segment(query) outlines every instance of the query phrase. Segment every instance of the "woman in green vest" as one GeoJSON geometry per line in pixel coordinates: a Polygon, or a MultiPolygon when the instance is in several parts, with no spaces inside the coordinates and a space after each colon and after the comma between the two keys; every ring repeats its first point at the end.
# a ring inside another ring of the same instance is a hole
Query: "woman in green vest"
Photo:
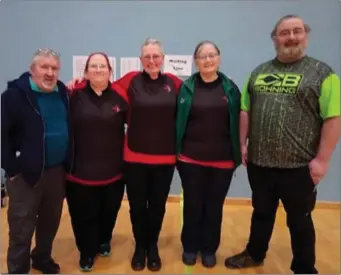
{"type": "Polygon", "coordinates": [[[196,46],[194,53],[194,59],[198,71],[183,83],[178,96],[177,125],[177,145],[178,169],[182,184],[184,198],[183,219],[183,226],[181,236],[183,251],[182,261],[187,265],[195,265],[198,251],[201,255],[202,263],[205,267],[214,267],[216,263],[216,252],[220,244],[221,226],[224,200],[228,192],[234,171],[241,163],[239,140],[239,126],[240,92],[236,84],[219,70],[220,58],[220,51],[216,45],[209,41],[203,41],[196,46]]]}

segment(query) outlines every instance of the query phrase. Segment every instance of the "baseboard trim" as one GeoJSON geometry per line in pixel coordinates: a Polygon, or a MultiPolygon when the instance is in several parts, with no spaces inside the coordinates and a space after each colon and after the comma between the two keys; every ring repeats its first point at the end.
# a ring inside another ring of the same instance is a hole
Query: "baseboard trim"
{"type": "MultiPolygon", "coordinates": [[[[224,203],[225,205],[238,206],[251,206],[251,199],[249,198],[226,198],[224,203]]],[[[318,209],[336,209],[340,210],[340,202],[322,201],[317,201],[316,204],[315,208],[318,209]]],[[[169,195],[168,200],[167,198],[167,203],[179,203],[181,198],[180,195],[169,195]]],[[[126,193],[124,196],[124,200],[127,200],[126,193]]],[[[280,207],[282,207],[282,205],[280,202],[280,207]]]]}

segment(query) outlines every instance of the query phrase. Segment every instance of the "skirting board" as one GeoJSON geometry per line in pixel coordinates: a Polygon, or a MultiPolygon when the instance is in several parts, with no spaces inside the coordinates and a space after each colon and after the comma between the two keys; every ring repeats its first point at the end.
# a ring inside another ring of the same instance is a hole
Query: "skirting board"
{"type": "MultiPolygon", "coordinates": [[[[251,199],[249,198],[226,198],[224,203],[225,205],[238,206],[238,205],[243,206],[251,206],[251,199]]],[[[318,201],[317,200],[315,208],[318,209],[336,209],[340,210],[340,202],[319,201],[318,201]]],[[[167,202],[170,203],[179,203],[180,201],[180,195],[169,195],[167,202]]],[[[126,193],[124,196],[124,200],[127,200],[126,193]]],[[[282,207],[282,205],[280,202],[280,207],[282,207]]]]}

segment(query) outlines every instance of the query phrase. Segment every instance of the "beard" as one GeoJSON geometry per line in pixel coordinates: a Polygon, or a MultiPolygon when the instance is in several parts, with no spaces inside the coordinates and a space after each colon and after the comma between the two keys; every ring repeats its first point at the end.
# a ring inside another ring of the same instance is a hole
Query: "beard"
{"type": "Polygon", "coordinates": [[[297,43],[287,43],[283,45],[279,45],[276,50],[278,55],[283,57],[287,59],[293,59],[298,58],[304,54],[305,48],[305,46],[302,42],[301,44],[297,43]]]}
{"type": "Polygon", "coordinates": [[[303,47],[299,46],[292,46],[288,47],[282,47],[282,49],[280,49],[280,53],[285,56],[292,57],[300,56],[303,52],[304,51],[303,47]]]}

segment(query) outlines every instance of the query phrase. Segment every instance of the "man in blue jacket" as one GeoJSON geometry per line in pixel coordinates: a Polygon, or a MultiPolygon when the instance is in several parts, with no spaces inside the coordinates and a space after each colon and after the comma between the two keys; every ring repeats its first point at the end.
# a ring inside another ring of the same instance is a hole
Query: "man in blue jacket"
{"type": "Polygon", "coordinates": [[[9,244],[7,258],[8,273],[14,274],[29,274],[32,258],[32,267],[46,274],[56,274],[60,272],[60,266],[54,262],[51,256],[52,245],[59,226],[62,211],[64,196],[65,174],[63,166],[68,145],[68,99],[65,85],[58,80],[60,65],[59,55],[50,49],[40,49],[34,55],[29,72],[23,74],[19,78],[8,83],[8,88],[1,96],[1,164],[8,177],[7,187],[9,199],[8,212],[9,234],[9,244]],[[36,246],[30,254],[31,241],[34,231],[36,235],[36,246]]]}

